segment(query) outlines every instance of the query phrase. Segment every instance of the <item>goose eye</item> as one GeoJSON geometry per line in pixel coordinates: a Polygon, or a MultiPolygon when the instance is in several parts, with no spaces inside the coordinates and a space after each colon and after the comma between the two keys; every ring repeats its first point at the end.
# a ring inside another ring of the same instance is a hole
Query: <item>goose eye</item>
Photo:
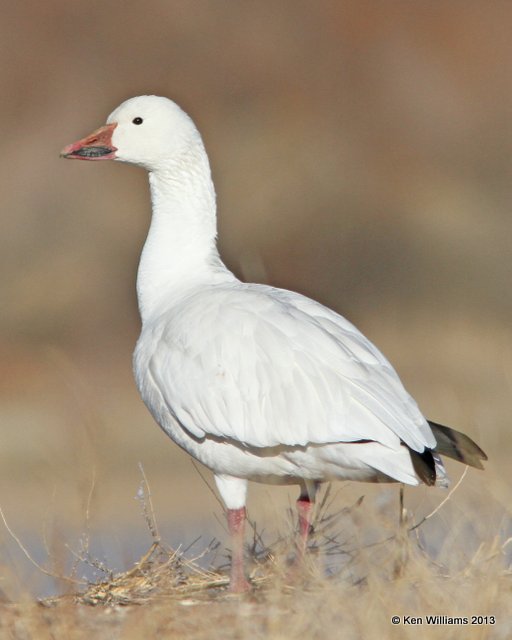
{"type": "Polygon", "coordinates": [[[140,117],[135,117],[132,121],[133,124],[138,125],[139,125],[143,123],[143,119],[140,117]]]}

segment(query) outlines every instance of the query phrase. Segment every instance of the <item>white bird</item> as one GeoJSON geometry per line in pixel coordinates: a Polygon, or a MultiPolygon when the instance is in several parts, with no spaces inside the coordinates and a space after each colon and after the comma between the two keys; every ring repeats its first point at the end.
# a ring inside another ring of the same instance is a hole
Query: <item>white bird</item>
{"type": "Polygon", "coordinates": [[[396,481],[412,485],[447,484],[441,453],[481,469],[485,454],[470,438],[452,429],[427,421],[385,357],[350,322],[326,307],[298,293],[259,284],[242,283],[223,265],[216,247],[216,205],[208,158],[199,133],[191,119],[172,100],[155,96],[140,96],[125,101],[108,117],[106,125],[61,151],[65,159],[114,160],[140,165],[149,172],[153,216],[138,268],[137,293],[143,328],[134,353],[134,373],[142,398],[158,424],[178,445],[213,471],[218,489],[227,509],[228,526],[233,540],[230,587],[234,592],[249,589],[243,566],[243,543],[247,481],[300,485],[298,509],[300,534],[299,557],[306,547],[315,493],[320,482],[336,479],[382,482],[396,481]]]}

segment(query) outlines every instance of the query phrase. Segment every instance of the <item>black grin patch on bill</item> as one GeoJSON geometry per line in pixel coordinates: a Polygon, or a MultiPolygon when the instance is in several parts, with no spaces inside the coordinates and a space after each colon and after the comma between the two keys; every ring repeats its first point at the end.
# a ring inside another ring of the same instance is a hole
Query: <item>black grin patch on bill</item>
{"type": "Polygon", "coordinates": [[[83,147],[72,152],[68,155],[72,156],[87,157],[85,158],[101,157],[112,153],[113,149],[108,147],[100,146],[89,146],[83,147]]]}

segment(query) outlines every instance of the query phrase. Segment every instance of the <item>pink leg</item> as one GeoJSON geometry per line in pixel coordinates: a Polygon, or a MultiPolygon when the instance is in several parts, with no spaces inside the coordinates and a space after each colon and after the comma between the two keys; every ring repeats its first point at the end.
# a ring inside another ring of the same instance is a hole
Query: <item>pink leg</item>
{"type": "Polygon", "coordinates": [[[227,509],[227,516],[228,526],[232,544],[232,560],[229,590],[233,593],[241,593],[250,589],[250,584],[245,577],[244,572],[244,531],[245,527],[246,511],[245,506],[237,509],[227,509]]]}
{"type": "Polygon", "coordinates": [[[302,564],[306,551],[310,532],[312,528],[312,512],[314,503],[310,500],[308,496],[301,495],[297,501],[296,505],[297,505],[299,528],[298,555],[297,560],[297,564],[302,564]]]}

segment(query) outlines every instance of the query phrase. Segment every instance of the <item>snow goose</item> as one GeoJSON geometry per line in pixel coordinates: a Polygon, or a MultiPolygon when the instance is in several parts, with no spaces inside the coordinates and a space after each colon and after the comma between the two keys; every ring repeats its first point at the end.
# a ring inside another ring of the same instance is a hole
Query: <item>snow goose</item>
{"type": "Polygon", "coordinates": [[[225,504],[232,543],[231,591],[239,592],[250,588],[243,568],[243,543],[247,481],[298,485],[299,555],[305,551],[316,489],[322,481],[337,479],[431,485],[448,483],[440,453],[481,469],[485,454],[469,437],[452,429],[426,420],[384,356],[350,322],[326,307],[302,295],[269,286],[241,282],[223,265],[216,247],[216,205],[208,158],[200,135],[191,119],[172,100],[155,96],[140,96],[125,101],[108,117],[106,125],[61,151],[64,158],[94,161],[112,159],[139,165],[148,170],[152,205],[152,220],[138,269],[137,292],[143,328],[134,353],[134,373],[141,396],[157,423],[178,445],[213,471],[218,489],[225,504]]]}

